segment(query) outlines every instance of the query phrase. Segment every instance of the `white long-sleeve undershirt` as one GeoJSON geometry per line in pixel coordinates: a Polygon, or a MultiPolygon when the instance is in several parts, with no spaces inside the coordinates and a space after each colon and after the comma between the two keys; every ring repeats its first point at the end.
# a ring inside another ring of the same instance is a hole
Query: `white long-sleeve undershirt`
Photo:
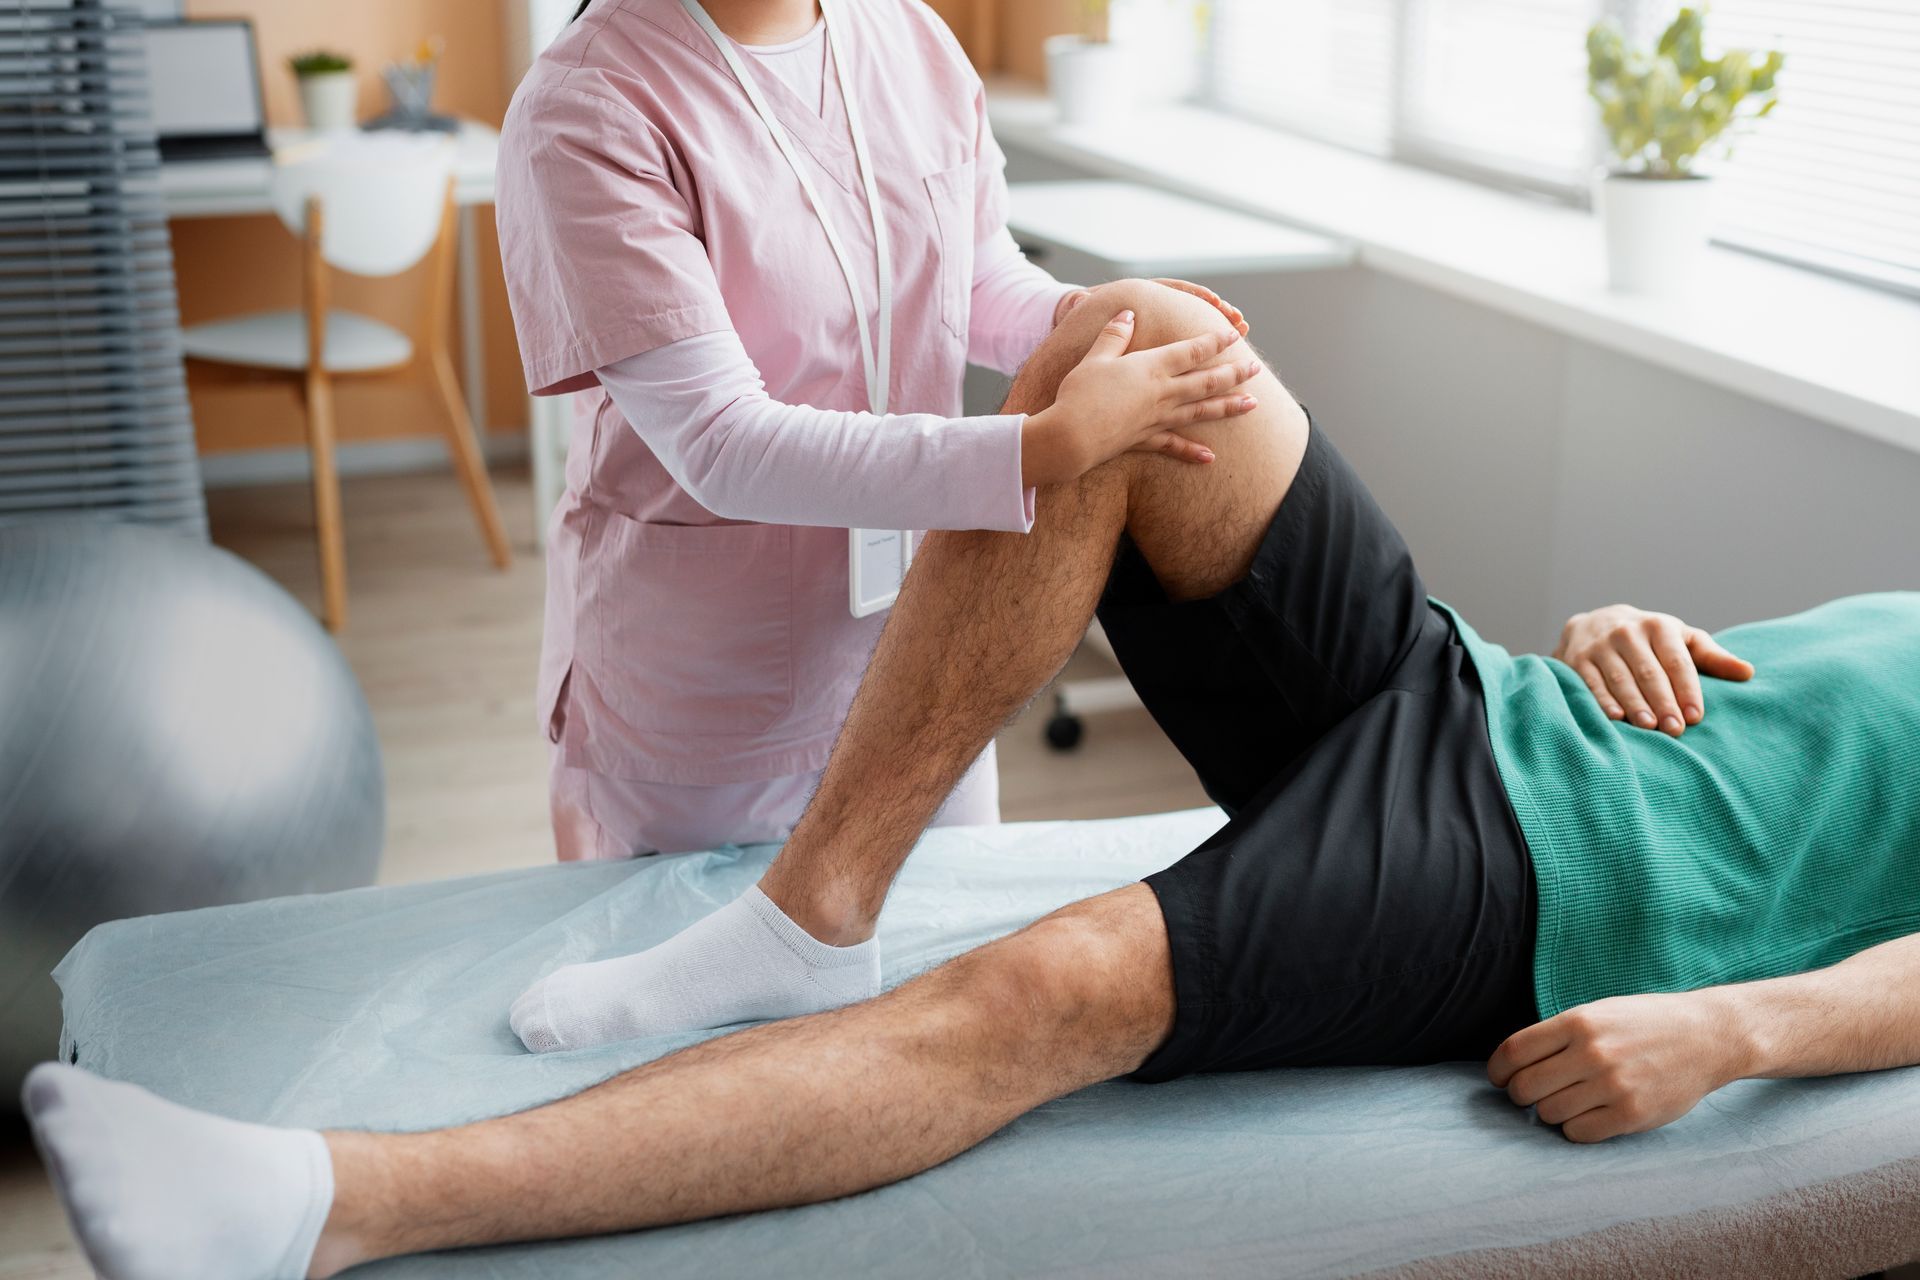
{"type": "MultiPolygon", "coordinates": [[[[878,415],[786,404],[772,399],[735,331],[723,330],[686,338],[599,368],[597,375],[628,423],[693,499],[722,517],[770,523],[851,527],[1028,531],[1033,520],[1033,493],[1021,485],[1021,414],[947,418],[931,414],[878,415]]],[[[1003,372],[1013,373],[1050,329],[1059,300],[1069,289],[1027,262],[1005,230],[977,249],[968,342],[970,359],[1003,372]]]]}

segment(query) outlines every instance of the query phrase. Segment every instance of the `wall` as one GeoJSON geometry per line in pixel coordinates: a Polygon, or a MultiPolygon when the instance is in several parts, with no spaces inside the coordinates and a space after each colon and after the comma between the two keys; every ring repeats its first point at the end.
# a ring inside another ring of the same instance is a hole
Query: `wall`
{"type": "MultiPolygon", "coordinates": [[[[260,46],[268,119],[274,126],[300,123],[296,86],[285,62],[289,55],[324,45],[353,55],[361,77],[360,113],[368,118],[386,108],[387,95],[377,69],[411,54],[423,38],[439,34],[446,43],[436,107],[498,125],[511,94],[506,65],[504,0],[328,0],[320,4],[289,0],[188,0],[189,17],[245,17],[254,21],[260,46]]],[[[275,218],[263,217],[177,220],[172,226],[183,318],[188,323],[260,309],[298,306],[300,291],[297,245],[275,218]]],[[[203,452],[304,443],[295,395],[278,383],[195,365],[189,383],[203,452]]],[[[519,429],[526,421],[525,398],[489,208],[479,213],[490,427],[519,429]]],[[[359,440],[437,434],[432,402],[389,384],[346,382],[338,393],[342,438],[359,440]]],[[[370,313],[413,332],[424,272],[419,270],[384,282],[336,277],[335,305],[370,313]]]]}
{"type": "MultiPolygon", "coordinates": [[[[1617,600],[1672,611],[1709,628],[1795,611],[1848,592],[1920,588],[1920,456],[1366,268],[1332,272],[1206,280],[1243,308],[1270,363],[1361,473],[1407,538],[1433,593],[1459,607],[1487,637],[1521,650],[1549,648],[1568,613],[1617,600]]],[[[1087,176],[1010,148],[1013,180],[1087,176]]],[[[974,376],[969,409],[983,412],[1004,380],[974,376]]],[[[1072,278],[1076,264],[1047,263],[1072,278]]]]}

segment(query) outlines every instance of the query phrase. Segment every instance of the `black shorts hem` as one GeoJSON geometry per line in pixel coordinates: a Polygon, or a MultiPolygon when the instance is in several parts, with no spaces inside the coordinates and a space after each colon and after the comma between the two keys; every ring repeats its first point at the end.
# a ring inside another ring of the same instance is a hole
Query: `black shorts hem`
{"type": "Polygon", "coordinates": [[[1167,1039],[1125,1079],[1142,1083],[1163,1083],[1195,1072],[1195,1047],[1212,1041],[1205,1025],[1213,1005],[1208,993],[1217,989],[1214,928],[1208,913],[1198,910],[1179,879],[1160,872],[1141,881],[1156,895],[1169,938],[1176,1002],[1175,1021],[1167,1039]]]}

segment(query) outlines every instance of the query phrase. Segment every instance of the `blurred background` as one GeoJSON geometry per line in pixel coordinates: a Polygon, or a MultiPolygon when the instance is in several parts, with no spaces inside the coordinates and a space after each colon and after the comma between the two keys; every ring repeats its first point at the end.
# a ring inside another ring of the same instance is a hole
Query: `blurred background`
{"type": "MultiPolygon", "coordinates": [[[[131,7],[65,0],[12,21],[55,60],[8,91],[60,107],[63,148],[10,148],[0,178],[0,726],[0,955],[0,1055],[46,1056],[27,1005],[51,998],[44,968],[91,920],[238,897],[467,874],[550,862],[545,745],[533,708],[543,589],[542,529],[559,491],[571,405],[525,395],[491,214],[497,128],[525,66],[572,14],[575,0],[147,0],[131,7]],[[281,673],[200,712],[243,725],[292,682],[302,751],[247,750],[190,763],[200,777],[294,777],[317,844],[250,868],[242,824],[217,894],[146,883],[53,912],[63,881],[22,854],[49,792],[32,772],[59,750],[84,761],[103,830],[205,843],[204,828],[118,813],[109,762],[132,738],[84,663],[104,624],[56,588],[72,565],[124,616],[178,623],[178,645],[143,644],[148,696],[194,667],[281,673]],[[174,532],[221,549],[157,557],[40,529],[71,519],[174,532]],[[315,384],[296,323],[319,299],[329,315],[328,377],[315,384]],[[24,736],[65,679],[103,710],[63,702],[62,737],[24,736]],[[231,616],[194,592],[223,581],[231,616]],[[350,244],[321,249],[320,215],[350,244]]],[[[1268,359],[1352,458],[1407,534],[1432,589],[1509,647],[1549,649],[1569,612],[1622,599],[1715,628],[1854,591],[1920,587],[1920,4],[1912,0],[1719,0],[1705,14],[1642,0],[935,0],[983,78],[1013,187],[1013,231],[1025,250],[1063,280],[1175,275],[1209,284],[1244,309],[1268,359]]],[[[1094,638],[999,746],[1008,820],[1152,813],[1206,802],[1094,638]]],[[[0,1141],[0,1279],[85,1275],[27,1147],[11,1130],[0,1141]]],[[[970,373],[969,410],[996,408],[1004,378],[970,373]]]]}

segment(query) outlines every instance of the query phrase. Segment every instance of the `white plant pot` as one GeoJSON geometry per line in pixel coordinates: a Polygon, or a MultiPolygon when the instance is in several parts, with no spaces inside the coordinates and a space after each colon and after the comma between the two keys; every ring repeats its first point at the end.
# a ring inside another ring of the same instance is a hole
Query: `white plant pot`
{"type": "Polygon", "coordinates": [[[1708,242],[1713,200],[1713,182],[1705,177],[1655,178],[1615,174],[1601,179],[1596,191],[1596,203],[1604,230],[1610,287],[1617,292],[1659,297],[1679,297],[1689,294],[1696,285],[1708,242]]]}
{"type": "Polygon", "coordinates": [[[1070,126],[1095,126],[1125,120],[1132,103],[1132,78],[1129,74],[1130,60],[1125,47],[1112,42],[1093,42],[1080,35],[1057,35],[1044,41],[1050,92],[1058,111],[1060,122],[1070,126]]]}
{"type": "Polygon", "coordinates": [[[300,76],[298,80],[301,100],[308,128],[316,132],[335,132],[353,130],[357,125],[358,80],[351,70],[300,76]]]}

